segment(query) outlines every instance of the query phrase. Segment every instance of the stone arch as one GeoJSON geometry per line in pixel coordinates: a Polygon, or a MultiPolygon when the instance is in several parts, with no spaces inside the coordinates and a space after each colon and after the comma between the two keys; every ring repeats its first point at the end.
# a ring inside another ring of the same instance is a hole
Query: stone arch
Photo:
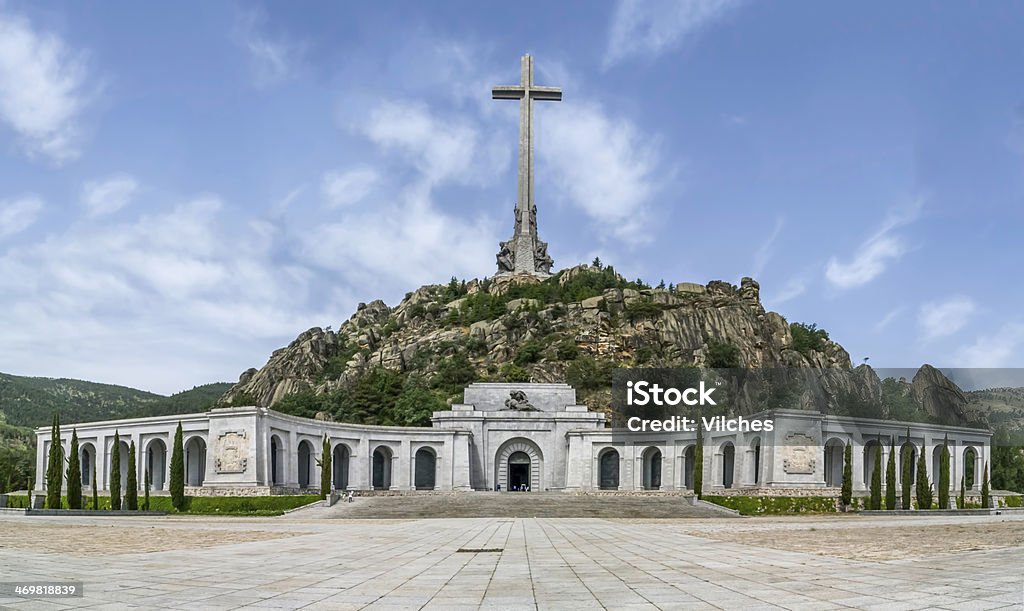
{"type": "Polygon", "coordinates": [[[688,445],[683,452],[682,487],[688,490],[693,490],[694,484],[694,479],[696,464],[696,445],[688,445]]]}
{"type": "Polygon", "coordinates": [[[598,460],[599,472],[599,489],[604,490],[617,490],[620,485],[620,453],[614,448],[609,447],[602,450],[599,454],[598,460]]]}
{"type": "Polygon", "coordinates": [[[298,466],[297,480],[300,488],[309,488],[313,482],[313,469],[312,467],[315,457],[313,445],[309,440],[304,439],[299,442],[297,450],[298,466]]]}
{"type": "Polygon", "coordinates": [[[650,446],[644,450],[641,456],[642,474],[642,479],[641,484],[643,489],[648,490],[660,490],[661,483],[663,455],[660,449],[654,446],[650,446]]]}
{"type": "Polygon", "coordinates": [[[543,456],[539,448],[532,441],[522,438],[515,438],[504,443],[498,450],[496,454],[495,471],[495,481],[497,486],[504,490],[509,490],[509,460],[515,454],[521,452],[529,459],[528,477],[530,490],[543,490],[543,456]]]}
{"type": "Polygon", "coordinates": [[[418,490],[433,490],[436,486],[436,467],[437,459],[435,451],[428,446],[420,447],[415,453],[414,458],[414,487],[418,490]]]}
{"type": "Polygon", "coordinates": [[[390,488],[392,484],[393,451],[387,445],[380,445],[375,448],[372,454],[371,477],[371,488],[378,490],[386,490],[390,488]]]}
{"type": "Polygon", "coordinates": [[[351,451],[347,445],[343,443],[339,443],[332,449],[332,481],[333,489],[338,490],[344,490],[348,488],[351,451]]]}
{"type": "MultiPolygon", "coordinates": [[[[865,487],[869,488],[871,484],[872,473],[875,467],[876,452],[878,448],[882,448],[882,459],[884,462],[884,448],[877,439],[873,439],[865,443],[863,450],[863,479],[865,487]]],[[[883,488],[884,486],[884,472],[883,474],[883,488]]],[[[882,466],[883,470],[885,466],[883,462],[882,466]]]]}
{"type": "Polygon", "coordinates": [[[85,442],[80,445],[80,452],[81,478],[83,490],[92,486],[92,472],[94,467],[98,468],[96,461],[96,452],[95,445],[90,442],[85,442]]]}
{"type": "Polygon", "coordinates": [[[200,436],[196,435],[189,438],[184,444],[185,472],[186,484],[189,486],[202,486],[205,478],[207,451],[206,441],[200,436]]]}
{"type": "Polygon", "coordinates": [[[963,451],[963,460],[964,482],[966,490],[976,490],[980,489],[980,483],[983,476],[983,467],[979,464],[981,455],[977,448],[973,446],[967,446],[963,451]]]}
{"type": "Polygon", "coordinates": [[[823,461],[826,487],[841,487],[845,462],[845,451],[846,443],[840,439],[834,437],[827,440],[823,447],[823,461]]]}
{"type": "Polygon", "coordinates": [[[943,444],[939,443],[932,449],[931,466],[932,470],[931,471],[930,481],[935,491],[935,497],[934,501],[936,508],[938,505],[939,485],[939,477],[943,444]]]}
{"type": "Polygon", "coordinates": [[[898,476],[902,485],[902,476],[907,462],[909,461],[910,484],[913,485],[916,480],[917,446],[912,442],[906,441],[900,448],[898,476]]]}
{"type": "Polygon", "coordinates": [[[755,485],[760,483],[761,457],[762,451],[760,435],[752,439],[747,450],[748,457],[746,469],[747,481],[755,485]]]}
{"type": "Polygon", "coordinates": [[[284,443],[279,435],[273,434],[270,441],[270,483],[273,485],[281,485],[285,483],[285,478],[284,474],[287,463],[287,457],[286,448],[284,443]]]}
{"type": "Polygon", "coordinates": [[[168,469],[167,452],[167,448],[165,443],[161,438],[156,438],[149,441],[146,447],[144,462],[144,466],[143,483],[146,470],[150,475],[151,486],[153,490],[163,490],[165,487],[165,475],[168,469]]]}
{"type": "Polygon", "coordinates": [[[721,473],[719,482],[723,488],[732,488],[735,482],[735,444],[731,441],[726,441],[719,446],[721,473]]]}

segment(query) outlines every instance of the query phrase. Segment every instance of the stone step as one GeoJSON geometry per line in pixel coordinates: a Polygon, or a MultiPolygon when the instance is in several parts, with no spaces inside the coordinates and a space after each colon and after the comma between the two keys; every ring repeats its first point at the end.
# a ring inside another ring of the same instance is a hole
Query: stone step
{"type": "Polygon", "coordinates": [[[728,516],[705,506],[693,505],[688,497],[680,495],[583,495],[549,492],[528,493],[502,492],[464,492],[444,495],[437,494],[388,496],[358,496],[350,503],[343,499],[332,507],[319,511],[317,516],[344,519],[413,519],[499,517],[522,518],[557,518],[580,517],[606,518],[719,518],[728,516]]]}

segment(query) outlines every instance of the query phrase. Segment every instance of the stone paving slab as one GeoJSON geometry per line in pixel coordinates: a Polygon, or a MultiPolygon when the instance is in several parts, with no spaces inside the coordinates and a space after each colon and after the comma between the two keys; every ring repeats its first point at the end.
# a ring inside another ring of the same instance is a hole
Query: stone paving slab
{"type": "MultiPolygon", "coordinates": [[[[143,517],[119,524],[129,534],[120,539],[143,541],[149,529],[181,531],[182,549],[135,554],[129,545],[100,554],[73,548],[43,552],[24,547],[0,547],[0,581],[84,581],[85,598],[23,600],[2,597],[0,607],[15,609],[259,609],[716,609],[1024,609],[1024,547],[1018,546],[887,561],[861,560],[778,549],[699,536],[738,522],[730,519],[639,521],[580,518],[488,518],[384,521],[143,517]],[[205,531],[253,531],[253,541],[190,547],[205,531]],[[269,532],[290,534],[273,540],[259,534],[269,532]],[[501,552],[466,552],[459,549],[497,549],[501,552]]],[[[0,515],[0,535],[37,520],[60,524],[69,532],[109,519],[78,517],[40,518],[0,515]]],[[[948,524],[950,519],[991,526],[1004,517],[871,519],[871,527],[913,525],[927,533],[929,525],[948,524]]],[[[785,520],[743,520],[743,528],[762,528],[780,538],[795,530],[807,530],[810,519],[796,518],[785,520]]],[[[835,521],[813,519],[815,529],[854,528],[846,518],[835,521]]]]}

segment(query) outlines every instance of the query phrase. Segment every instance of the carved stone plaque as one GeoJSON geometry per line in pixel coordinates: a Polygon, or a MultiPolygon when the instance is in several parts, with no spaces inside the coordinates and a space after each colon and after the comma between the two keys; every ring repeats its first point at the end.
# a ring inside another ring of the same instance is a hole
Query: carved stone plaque
{"type": "Polygon", "coordinates": [[[786,435],[783,450],[783,469],[788,474],[813,474],[815,470],[818,444],[814,438],[802,433],[791,432],[786,435]]]}
{"type": "Polygon", "coordinates": [[[231,431],[223,433],[218,437],[215,455],[215,468],[218,473],[240,473],[245,472],[248,458],[248,445],[246,441],[246,431],[231,431]]]}

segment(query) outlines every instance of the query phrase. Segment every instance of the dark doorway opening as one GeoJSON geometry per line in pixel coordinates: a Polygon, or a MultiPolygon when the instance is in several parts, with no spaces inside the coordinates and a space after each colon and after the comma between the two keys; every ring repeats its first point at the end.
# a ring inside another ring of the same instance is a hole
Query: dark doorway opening
{"type": "Polygon", "coordinates": [[[531,484],[530,479],[531,462],[529,456],[523,452],[515,452],[508,458],[508,482],[510,491],[518,491],[529,490],[531,484]]]}

